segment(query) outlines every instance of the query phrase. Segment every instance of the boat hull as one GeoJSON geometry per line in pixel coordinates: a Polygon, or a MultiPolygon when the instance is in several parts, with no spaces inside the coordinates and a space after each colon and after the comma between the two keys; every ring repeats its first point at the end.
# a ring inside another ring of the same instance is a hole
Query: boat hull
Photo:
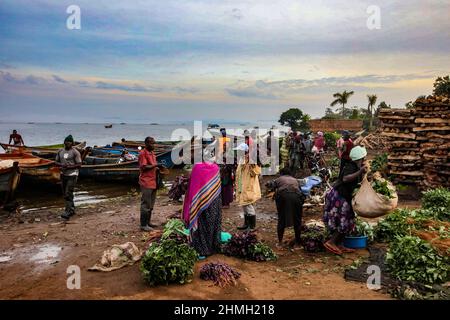
{"type": "Polygon", "coordinates": [[[8,168],[0,169],[0,194],[2,194],[0,198],[0,203],[5,204],[9,203],[14,198],[15,192],[19,184],[20,180],[21,173],[18,167],[17,161],[12,167],[8,168]]]}
{"type": "Polygon", "coordinates": [[[132,181],[137,182],[139,177],[139,166],[138,161],[134,161],[118,163],[117,164],[118,158],[108,158],[90,157],[90,156],[85,159],[84,163],[80,169],[80,178],[89,178],[97,180],[110,181],[132,181]]]}
{"type": "Polygon", "coordinates": [[[45,181],[53,183],[58,183],[60,180],[60,169],[56,166],[54,161],[37,157],[30,154],[24,153],[13,153],[11,154],[0,154],[0,160],[8,160],[17,161],[23,178],[28,178],[35,179],[41,181],[45,181]]]}

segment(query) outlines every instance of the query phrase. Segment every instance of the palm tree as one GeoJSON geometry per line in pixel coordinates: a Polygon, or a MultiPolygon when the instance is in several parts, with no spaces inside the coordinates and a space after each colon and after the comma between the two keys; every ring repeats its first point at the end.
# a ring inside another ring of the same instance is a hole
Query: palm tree
{"type": "Polygon", "coordinates": [[[342,114],[344,118],[345,116],[345,105],[348,101],[348,98],[355,93],[353,92],[355,91],[348,91],[350,92],[344,91],[341,93],[336,93],[332,95],[334,96],[332,97],[337,98],[329,105],[333,107],[337,104],[342,104],[342,114]]]}
{"type": "Polygon", "coordinates": [[[367,95],[368,101],[368,112],[370,119],[369,130],[372,130],[373,122],[373,107],[375,104],[377,100],[377,95],[373,94],[375,95],[367,95]]]}

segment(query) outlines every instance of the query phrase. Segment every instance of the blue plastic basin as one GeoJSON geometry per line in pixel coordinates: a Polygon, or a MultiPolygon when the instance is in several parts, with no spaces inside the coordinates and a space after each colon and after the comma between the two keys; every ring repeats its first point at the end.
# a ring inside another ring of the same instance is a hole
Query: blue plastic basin
{"type": "Polygon", "coordinates": [[[359,249],[368,247],[367,246],[368,236],[353,237],[351,236],[346,236],[344,240],[344,246],[348,248],[359,249]]]}

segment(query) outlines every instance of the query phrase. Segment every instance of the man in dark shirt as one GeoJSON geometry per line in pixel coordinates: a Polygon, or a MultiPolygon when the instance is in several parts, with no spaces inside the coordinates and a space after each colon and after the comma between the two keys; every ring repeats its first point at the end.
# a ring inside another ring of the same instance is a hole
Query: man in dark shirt
{"type": "Polygon", "coordinates": [[[60,216],[64,219],[68,220],[71,216],[75,214],[74,195],[74,190],[79,172],[82,162],[80,152],[73,147],[74,141],[73,137],[70,135],[64,139],[64,143],[65,147],[59,150],[56,156],[55,162],[57,166],[61,167],[61,176],[62,188],[65,201],[65,212],[60,216]]]}
{"type": "Polygon", "coordinates": [[[19,146],[24,145],[24,142],[21,135],[19,134],[18,134],[17,130],[13,130],[13,132],[10,136],[8,144],[12,144],[10,143],[13,142],[14,146],[19,146]]]}

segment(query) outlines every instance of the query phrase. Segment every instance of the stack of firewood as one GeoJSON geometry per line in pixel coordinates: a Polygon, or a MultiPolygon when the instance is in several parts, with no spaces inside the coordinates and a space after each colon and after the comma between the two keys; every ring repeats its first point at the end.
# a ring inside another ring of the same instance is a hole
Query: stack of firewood
{"type": "Polygon", "coordinates": [[[416,138],[416,134],[414,130],[416,126],[414,115],[410,109],[381,109],[379,115],[382,131],[381,135],[387,137],[388,151],[388,166],[389,174],[393,176],[393,183],[414,184],[420,184],[424,177],[422,161],[422,154],[419,142],[416,138]]]}
{"type": "Polygon", "coordinates": [[[441,186],[450,187],[450,116],[450,101],[449,97],[429,96],[424,99],[416,99],[414,113],[416,126],[413,130],[416,135],[416,139],[420,144],[420,150],[423,156],[424,170],[424,178],[423,183],[424,187],[437,187],[441,186]]]}
{"type": "Polygon", "coordinates": [[[380,131],[378,129],[376,132],[368,134],[367,136],[360,136],[353,141],[354,145],[358,145],[363,146],[368,149],[375,150],[382,150],[387,148],[387,142],[388,138],[382,135],[380,131]]]}

